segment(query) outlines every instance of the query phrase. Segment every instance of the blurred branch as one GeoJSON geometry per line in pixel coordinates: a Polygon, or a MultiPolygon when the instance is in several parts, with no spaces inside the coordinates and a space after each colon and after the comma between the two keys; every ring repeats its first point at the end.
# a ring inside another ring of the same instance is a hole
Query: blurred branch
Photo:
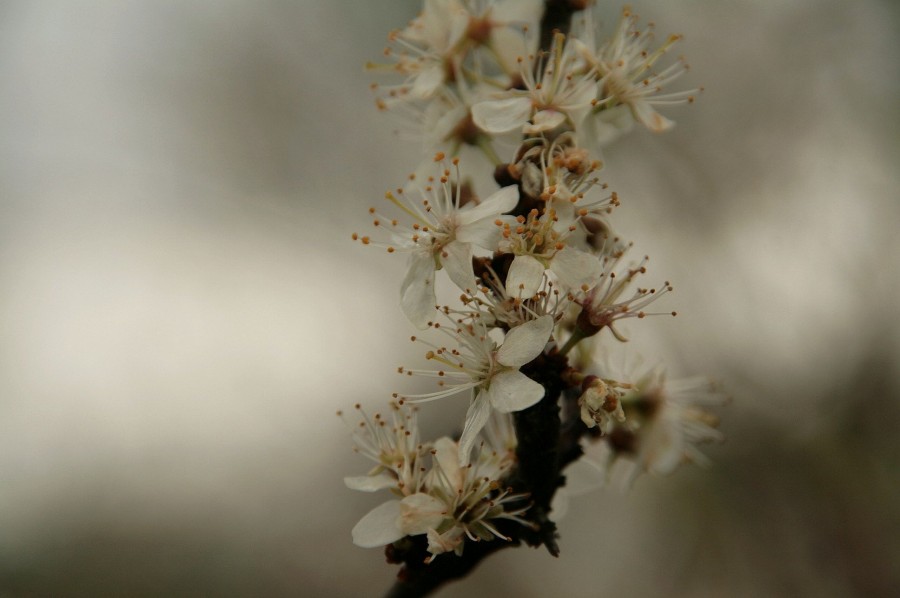
{"type": "Polygon", "coordinates": [[[574,13],[585,9],[590,4],[590,0],[545,0],[545,9],[540,25],[540,50],[549,51],[552,45],[555,32],[567,34],[571,25],[571,18],[574,13]]]}
{"type": "MultiPolygon", "coordinates": [[[[464,553],[460,557],[453,554],[438,557],[429,563],[424,563],[421,557],[422,552],[427,554],[427,541],[424,535],[409,537],[402,541],[389,546],[385,549],[390,563],[404,562],[405,566],[401,570],[395,583],[386,594],[385,598],[417,598],[426,596],[446,583],[465,577],[487,556],[501,549],[519,545],[520,541],[514,540],[507,542],[496,541],[488,542],[474,542],[467,545],[464,553]],[[405,559],[400,561],[392,560],[397,558],[405,559]],[[403,542],[408,542],[410,546],[405,546],[403,542]],[[412,556],[414,560],[404,560],[412,556]]],[[[513,527],[522,527],[509,521],[508,529],[499,528],[504,533],[514,533],[513,527]]]]}

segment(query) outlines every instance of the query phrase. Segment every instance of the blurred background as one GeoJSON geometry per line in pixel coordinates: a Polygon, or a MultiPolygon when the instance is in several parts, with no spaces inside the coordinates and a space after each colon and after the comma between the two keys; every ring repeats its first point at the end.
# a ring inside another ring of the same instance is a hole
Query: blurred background
{"type": "MultiPolygon", "coordinates": [[[[379,56],[388,30],[404,25],[418,10],[418,2],[59,1],[2,1],[0,13],[0,596],[364,596],[381,594],[396,573],[379,551],[353,547],[349,529],[382,498],[348,491],[341,478],[366,471],[335,411],[359,401],[376,411],[397,387],[395,367],[417,358],[395,299],[405,264],[350,242],[350,232],[368,230],[366,209],[418,165],[420,147],[393,134],[398,122],[375,111],[362,64],[379,56]]],[[[578,498],[561,524],[561,558],[530,549],[502,551],[440,596],[890,596],[900,592],[900,330],[897,302],[900,292],[900,174],[900,12],[889,0],[798,0],[787,2],[686,0],[632,3],[637,13],[656,22],[660,34],[685,33],[680,49],[694,67],[680,85],[706,87],[697,104],[666,111],[679,125],[664,137],[638,131],[610,148],[605,176],[625,202],[613,221],[651,259],[651,274],[676,283],[664,309],[678,309],[679,318],[642,321],[626,350],[666,361],[673,376],[703,373],[723,382],[734,401],[720,412],[728,442],[707,449],[712,468],[685,467],[670,478],[642,478],[628,494],[612,490],[578,498]]],[[[466,408],[462,400],[426,406],[422,419],[427,435],[452,434],[466,408]]],[[[602,21],[613,25],[621,7],[602,5],[602,21]]]]}

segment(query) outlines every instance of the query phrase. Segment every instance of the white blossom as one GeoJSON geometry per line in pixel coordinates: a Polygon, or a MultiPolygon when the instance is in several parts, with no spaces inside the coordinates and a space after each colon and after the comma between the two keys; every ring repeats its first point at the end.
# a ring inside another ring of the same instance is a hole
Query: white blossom
{"type": "Polygon", "coordinates": [[[432,465],[419,492],[383,503],[364,516],[351,531],[354,543],[362,547],[378,547],[397,541],[405,536],[426,535],[431,558],[446,552],[462,553],[465,541],[489,541],[495,539],[509,539],[495,527],[495,520],[506,519],[528,524],[520,516],[528,507],[521,495],[513,494],[501,487],[500,482],[513,464],[506,453],[496,451],[489,445],[471,465],[459,460],[459,448],[456,442],[445,437],[436,441],[431,451],[432,465]]]}
{"type": "MultiPolygon", "coordinates": [[[[518,189],[514,186],[504,187],[477,204],[473,202],[463,205],[461,200],[462,192],[458,170],[453,178],[448,168],[443,168],[437,181],[430,178],[418,192],[419,199],[409,198],[410,194],[398,189],[397,193],[388,192],[385,197],[413,221],[407,224],[396,218],[387,218],[374,209],[370,209],[376,226],[390,229],[391,241],[386,247],[388,252],[405,252],[409,254],[408,270],[400,289],[400,304],[404,313],[415,326],[423,330],[434,315],[435,303],[435,272],[444,268],[452,281],[463,290],[475,290],[476,284],[472,268],[473,246],[494,249],[500,236],[499,222],[505,221],[501,214],[512,209],[518,201],[518,189]]],[[[354,238],[366,244],[372,243],[370,237],[354,234],[354,238]]]]}
{"type": "Polygon", "coordinates": [[[557,321],[564,315],[571,302],[571,295],[560,291],[559,286],[553,282],[545,272],[537,292],[529,298],[522,298],[518,292],[514,295],[508,294],[505,285],[493,269],[488,265],[481,277],[482,284],[476,293],[463,294],[460,298],[466,308],[458,310],[444,309],[462,321],[480,321],[484,326],[510,329],[546,315],[557,321]]]}
{"type": "Polygon", "coordinates": [[[345,484],[351,489],[369,492],[385,489],[394,489],[398,494],[405,495],[416,493],[422,485],[423,477],[421,471],[422,461],[432,448],[430,444],[421,442],[418,428],[416,408],[398,403],[390,403],[390,420],[377,412],[372,418],[368,416],[359,404],[355,405],[361,419],[357,424],[350,427],[353,432],[354,450],[376,464],[365,476],[345,477],[345,484]]]}
{"type": "Polygon", "coordinates": [[[456,65],[462,58],[463,46],[470,16],[461,0],[425,0],[424,10],[405,29],[391,32],[389,39],[390,45],[385,51],[386,58],[394,60],[392,65],[368,64],[370,69],[387,68],[407,77],[404,84],[395,88],[394,99],[408,96],[414,99],[430,98],[454,71],[456,65]]]}
{"type": "Polygon", "coordinates": [[[668,280],[658,287],[632,287],[632,283],[640,276],[646,273],[646,265],[649,259],[646,255],[640,262],[625,268],[618,268],[625,251],[601,257],[602,268],[598,275],[587,283],[584,292],[575,300],[582,308],[578,321],[578,325],[582,332],[588,335],[594,334],[606,327],[620,341],[624,342],[628,340],[615,326],[618,321],[627,318],[643,318],[649,315],[657,315],[670,314],[675,317],[676,312],[650,312],[644,311],[649,305],[673,289],[668,280]]]}
{"type": "Polygon", "coordinates": [[[553,47],[547,57],[530,55],[527,59],[519,57],[520,74],[526,90],[511,89],[495,95],[495,99],[479,102],[472,107],[472,114],[475,124],[488,133],[497,134],[517,130],[533,136],[565,126],[574,130],[586,114],[596,96],[596,81],[593,71],[585,68],[584,61],[575,53],[571,44],[566,44],[564,35],[558,34],[555,38],[553,47]],[[535,79],[534,70],[540,71],[540,77],[535,79]]]}
{"type": "Polygon", "coordinates": [[[540,287],[545,271],[552,272],[565,289],[577,289],[599,275],[603,270],[598,258],[586,252],[566,244],[567,237],[577,228],[571,223],[560,232],[556,210],[549,206],[542,215],[535,208],[527,217],[519,216],[516,223],[503,223],[502,238],[499,245],[500,252],[515,254],[506,277],[505,285],[507,294],[514,297],[527,298],[533,297],[540,287]]]}
{"type": "Polygon", "coordinates": [[[604,374],[604,382],[614,389],[624,414],[623,420],[618,418],[605,428],[605,435],[595,442],[606,443],[611,451],[602,450],[607,460],[600,468],[620,479],[622,485],[630,485],[641,473],[668,474],[687,461],[705,465],[708,461],[696,446],[724,438],[717,428],[718,420],[706,407],[723,404],[727,397],[707,379],[697,377],[677,380],[667,380],[664,371],[658,368],[640,372],[636,365],[631,372],[604,374]]]}
{"type": "Polygon", "coordinates": [[[552,316],[546,315],[511,329],[500,344],[491,338],[486,327],[480,322],[460,326],[451,332],[445,327],[436,324],[435,328],[448,334],[459,344],[459,350],[436,346],[426,353],[426,358],[443,366],[440,370],[414,370],[402,369],[404,373],[438,378],[441,390],[417,395],[402,395],[401,399],[414,401],[433,400],[471,389],[475,395],[468,409],[459,447],[461,460],[466,461],[477,436],[494,410],[504,413],[519,411],[537,403],[544,395],[543,387],[518,370],[542,352],[550,337],[554,322],[552,316]]]}
{"type": "Polygon", "coordinates": [[[536,40],[524,32],[537,26],[543,6],[542,0],[428,0],[419,15],[406,27],[390,34],[384,63],[371,62],[367,65],[370,70],[404,77],[400,83],[372,84],[379,109],[393,111],[414,124],[417,136],[421,136],[429,150],[441,148],[456,156],[464,143],[487,150],[491,140],[472,123],[470,109],[474,103],[486,98],[488,93],[509,86],[516,75],[516,57],[530,52],[536,40]]]}
{"type": "Polygon", "coordinates": [[[664,132],[675,124],[656,110],[656,106],[693,102],[700,88],[671,93],[663,93],[664,88],[688,70],[687,65],[681,57],[674,63],[658,71],[654,70],[656,64],[682,36],[670,35],[664,43],[656,49],[652,49],[654,39],[653,24],[649,25],[642,31],[637,28],[638,17],[626,6],[613,36],[599,45],[594,40],[594,29],[590,10],[586,11],[583,30],[577,43],[578,52],[587,63],[591,64],[599,75],[600,94],[592,110],[592,117],[585,120],[591,126],[590,135],[581,135],[592,147],[592,140],[597,146],[610,141],[630,127],[624,112],[616,107],[625,107],[632,118],[654,132],[664,132]]]}
{"type": "Polygon", "coordinates": [[[669,474],[679,465],[686,462],[705,464],[709,461],[697,448],[698,444],[722,440],[723,436],[717,428],[719,419],[703,408],[710,405],[720,405],[727,399],[709,380],[701,377],[666,381],[664,373],[655,373],[645,382],[641,380],[641,395],[630,400],[627,396],[622,402],[627,414],[629,409],[639,409],[646,413],[647,406],[658,409],[646,415],[641,427],[637,431],[637,443],[635,461],[642,470],[658,474],[669,474]]]}

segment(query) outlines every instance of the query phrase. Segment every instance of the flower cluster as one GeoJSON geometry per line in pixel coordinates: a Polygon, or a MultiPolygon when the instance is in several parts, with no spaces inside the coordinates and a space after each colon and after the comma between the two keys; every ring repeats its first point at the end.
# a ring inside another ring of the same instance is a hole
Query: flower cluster
{"type": "Polygon", "coordinates": [[[510,539],[497,529],[496,522],[503,519],[529,525],[521,516],[528,508],[526,497],[501,486],[501,481],[514,463],[514,436],[509,422],[496,418],[482,445],[478,460],[472,463],[461,463],[457,443],[446,436],[431,443],[420,443],[414,408],[393,402],[391,422],[379,414],[370,418],[357,406],[362,418],[354,432],[357,450],[376,464],[368,475],[344,478],[348,487],[363,491],[390,490],[396,497],[371,510],[354,528],[352,534],[355,544],[365,547],[383,546],[409,535],[426,535],[429,559],[446,552],[462,553],[465,539],[474,540],[510,539]]]}
{"type": "Polygon", "coordinates": [[[597,360],[625,341],[622,320],[676,312],[647,310],[673,287],[668,282],[642,287],[648,257],[629,262],[631,244],[615,233],[609,219],[621,201],[601,180],[601,148],[637,123],[656,133],[674,124],[657,110],[664,105],[692,102],[699,89],[671,92],[664,89],[687,69],[682,59],[658,68],[679,35],[655,45],[652,26],[640,30],[637,17],[626,7],[610,38],[600,42],[591,2],[542,2],[527,0],[426,0],[422,13],[405,28],[391,33],[383,62],[369,66],[400,80],[374,87],[379,108],[399,112],[418,130],[433,161],[385,196],[385,205],[370,208],[374,232],[352,235],[357,242],[406,255],[407,272],[399,287],[399,307],[419,332],[411,340],[425,347],[422,366],[397,368],[402,375],[433,380],[437,388],[423,392],[394,392],[390,418],[363,416],[354,435],[358,451],[376,464],[366,476],[346,478],[348,487],[365,491],[388,490],[395,496],[366,515],[353,530],[354,543],[367,547],[390,545],[395,562],[422,563],[446,552],[465,559],[465,543],[516,540],[557,550],[554,520],[560,516],[563,479],[575,486],[585,465],[604,480],[614,463],[630,462],[629,481],[642,472],[669,473],[681,462],[701,460],[695,445],[720,438],[714,419],[703,407],[720,396],[696,394],[696,383],[668,383],[660,370],[618,373],[597,360]],[[469,402],[458,440],[421,441],[416,422],[417,404],[455,396],[469,402]],[[471,178],[462,172],[479,153],[490,163],[497,189],[480,197],[471,178]],[[541,31],[543,11],[566,6],[572,23],[562,31],[541,31]],[[460,297],[455,306],[438,303],[446,291],[460,297]],[[580,455],[598,451],[605,451],[600,461],[580,455]],[[475,157],[459,158],[464,148],[474,148],[475,157]]]}

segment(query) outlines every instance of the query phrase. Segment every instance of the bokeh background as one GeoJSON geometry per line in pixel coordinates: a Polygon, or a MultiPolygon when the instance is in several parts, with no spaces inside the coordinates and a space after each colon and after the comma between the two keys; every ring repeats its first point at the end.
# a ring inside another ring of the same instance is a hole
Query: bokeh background
{"type": "MultiPolygon", "coordinates": [[[[380,498],[345,490],[341,478],[366,470],[335,411],[359,401],[377,410],[397,386],[395,366],[416,359],[395,300],[403,261],[349,242],[350,232],[367,228],[366,208],[417,166],[420,147],[394,134],[398,123],[375,111],[362,64],[379,56],[388,30],[401,26],[419,9],[416,2],[63,1],[0,1],[0,596],[370,596],[387,589],[394,573],[379,551],[353,547],[348,531],[380,498]]],[[[439,596],[891,596],[900,592],[900,367],[900,264],[898,146],[900,135],[900,15],[894,2],[873,0],[726,1],[632,2],[660,31],[685,33],[682,49],[693,67],[683,84],[706,86],[699,103],[667,112],[679,125],[664,137],[638,131],[609,149],[606,177],[625,202],[615,222],[652,260],[651,274],[676,282],[665,309],[678,309],[679,318],[642,321],[626,351],[665,360],[672,375],[705,373],[725,383],[734,401],[721,411],[727,443],[707,449],[712,468],[686,467],[670,478],[642,478],[630,493],[611,490],[577,498],[561,525],[562,557],[528,549],[504,551],[439,596]]],[[[422,423],[431,436],[453,432],[465,408],[463,400],[427,407],[422,423]]],[[[620,6],[604,5],[604,22],[614,23],[620,6]]]]}

